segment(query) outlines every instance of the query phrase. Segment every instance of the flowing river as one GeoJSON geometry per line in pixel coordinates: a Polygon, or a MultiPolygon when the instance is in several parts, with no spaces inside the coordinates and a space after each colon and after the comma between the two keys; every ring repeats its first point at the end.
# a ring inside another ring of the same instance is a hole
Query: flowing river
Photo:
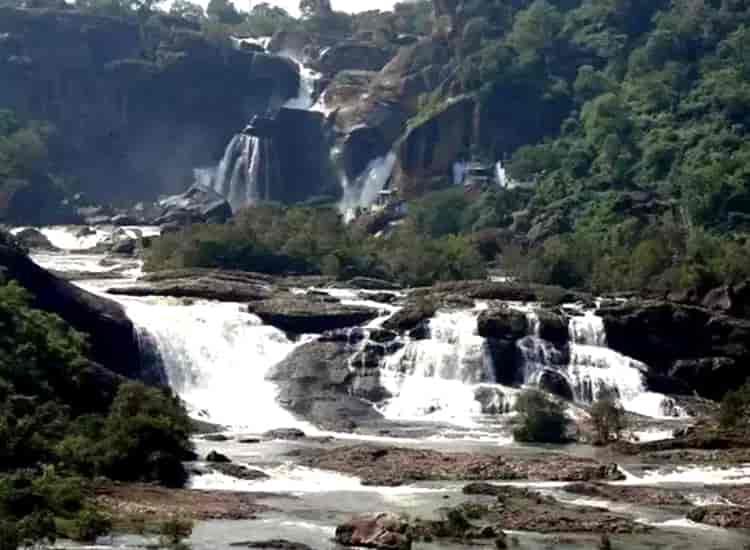
{"type": "MultiPolygon", "coordinates": [[[[463,502],[462,483],[433,482],[397,487],[362,486],[356,477],[302,467],[287,455],[292,450],[368,442],[405,447],[518,456],[545,456],[551,449],[514,444],[508,425],[516,389],[496,384],[486,344],[476,333],[476,317],[487,304],[477,303],[475,307],[438,312],[430,323],[430,339],[403,342],[401,349],[383,360],[381,377],[391,396],[377,406],[386,419],[406,428],[395,434],[349,434],[324,432],[293,416],[276,402],[276,386],[265,379],[266,371],[314,336],[294,340],[245,311],[242,304],[153,297],[141,298],[106,295],[106,288],[131,284],[140,273],[140,264],[133,260],[114,260],[89,251],[116,230],[101,229],[80,238],[76,228],[43,228],[43,232],[60,251],[31,254],[42,267],[73,274],[77,285],[120,302],[138,328],[151,334],[170,384],[186,403],[193,416],[227,427],[229,440],[221,442],[195,441],[200,457],[214,449],[266,473],[270,478],[256,481],[240,480],[214,472],[192,477],[192,488],[273,493],[265,502],[275,510],[250,521],[207,521],[197,523],[189,543],[197,550],[227,548],[234,541],[288,539],[319,549],[335,548],[332,538],[336,525],[357,513],[391,511],[431,517],[439,507],[463,502]],[[261,441],[254,445],[240,444],[237,439],[275,428],[298,428],[317,438],[297,441],[261,441]],[[486,400],[477,398],[490,392],[496,397],[491,413],[486,400]]],[[[681,410],[665,396],[646,391],[639,363],[608,349],[601,320],[582,309],[571,318],[571,355],[561,370],[570,384],[576,402],[584,403],[588,389],[604,383],[616,388],[626,409],[644,416],[642,439],[667,436],[673,427],[690,423],[681,410]]],[[[748,534],[692,523],[679,511],[583,498],[563,491],[560,483],[519,483],[566,501],[619,511],[659,528],[646,535],[613,535],[613,549],[739,549],[750,542],[748,534]]],[[[719,502],[722,498],[707,485],[750,484],[750,465],[731,469],[653,466],[635,461],[620,466],[627,479],[616,484],[682,488],[694,504],[719,502]]],[[[597,548],[598,538],[580,535],[557,537],[511,532],[521,549],[569,548],[574,549],[597,548]]],[[[525,361],[524,384],[535,384],[553,353],[537,335],[530,335],[518,344],[525,361]]],[[[148,541],[128,536],[99,541],[107,547],[141,547],[148,541]]],[[[327,290],[345,303],[368,304],[361,294],[343,290],[327,290]]],[[[562,452],[598,458],[603,451],[573,444],[562,452]]],[[[457,545],[419,543],[416,549],[464,547],[457,545]]],[[[152,228],[125,228],[136,236],[156,233],[152,228]]],[[[528,313],[533,326],[533,312],[526,303],[513,306],[528,313]]],[[[385,307],[377,325],[397,308],[385,307]]],[[[575,405],[570,408],[570,415],[585,414],[575,405]]]]}

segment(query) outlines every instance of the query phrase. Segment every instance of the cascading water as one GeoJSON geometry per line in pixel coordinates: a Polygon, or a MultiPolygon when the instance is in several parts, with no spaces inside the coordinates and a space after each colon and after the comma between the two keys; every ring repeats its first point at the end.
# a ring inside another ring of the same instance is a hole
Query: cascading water
{"type": "Polygon", "coordinates": [[[625,409],[631,412],[653,417],[671,417],[684,414],[672,400],[661,394],[647,391],[643,376],[648,367],[644,364],[608,348],[603,319],[590,311],[579,311],[569,319],[569,332],[570,342],[567,350],[562,350],[539,337],[540,325],[538,315],[531,309],[525,311],[533,333],[519,341],[518,345],[524,359],[524,384],[539,385],[545,376],[555,373],[565,379],[576,402],[589,404],[602,395],[611,394],[618,398],[625,409]]]}
{"type": "MultiPolygon", "coordinates": [[[[493,381],[493,364],[483,338],[477,335],[477,318],[481,308],[469,310],[439,312],[429,321],[430,339],[410,341],[399,351],[385,360],[381,370],[381,382],[393,397],[381,407],[381,411],[387,418],[395,420],[424,419],[448,421],[460,425],[470,426],[474,424],[473,418],[482,413],[482,405],[477,399],[477,392],[493,381]]],[[[496,386],[495,400],[504,401],[503,394],[510,395],[513,390],[496,386]]],[[[503,410],[503,405],[499,403],[498,408],[503,410]]]]}
{"type": "Polygon", "coordinates": [[[283,359],[299,344],[291,341],[281,331],[263,324],[259,318],[243,311],[241,304],[230,303],[198,302],[187,305],[178,300],[166,299],[139,299],[127,298],[121,300],[129,316],[137,326],[146,331],[157,348],[170,385],[188,405],[193,416],[234,429],[255,432],[281,427],[298,427],[310,431],[312,427],[298,421],[275,402],[276,386],[264,379],[267,369],[283,359]]]}
{"type": "Polygon", "coordinates": [[[343,196],[339,204],[339,209],[347,218],[351,218],[353,214],[357,209],[370,207],[377,199],[379,194],[385,187],[393,172],[397,158],[394,152],[390,152],[384,157],[380,157],[371,161],[365,170],[353,183],[342,177],[343,196]]]}

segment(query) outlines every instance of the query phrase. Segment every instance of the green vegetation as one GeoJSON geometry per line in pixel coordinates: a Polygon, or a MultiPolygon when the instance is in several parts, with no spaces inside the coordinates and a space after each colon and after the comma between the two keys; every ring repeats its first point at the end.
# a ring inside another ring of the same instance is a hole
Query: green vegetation
{"type": "Polygon", "coordinates": [[[721,428],[747,428],[750,417],[750,380],[736,390],[728,392],[724,397],[721,403],[719,414],[719,420],[721,428]]]}
{"type": "Polygon", "coordinates": [[[537,443],[563,443],[568,441],[567,431],[570,421],[565,415],[564,406],[540,391],[528,388],[519,394],[516,401],[515,409],[519,414],[518,425],[513,432],[514,437],[517,441],[537,443]]]}
{"type": "Polygon", "coordinates": [[[746,58],[750,47],[750,13],[746,2],[725,0],[695,2],[691,0],[657,1],[538,0],[507,3],[499,1],[467,4],[463,18],[481,18],[481,40],[464,41],[460,70],[463,92],[477,92],[482,101],[482,149],[491,159],[513,154],[508,166],[515,179],[536,182],[534,197],[526,204],[532,225],[540,228],[513,258],[522,262],[506,266],[531,279],[600,291],[651,288],[660,290],[730,282],[750,275],[748,232],[750,228],[750,180],[747,176],[750,111],[750,72],[746,58]]]}
{"type": "Polygon", "coordinates": [[[88,361],[86,337],[67,326],[59,317],[32,308],[29,294],[13,282],[0,284],[0,525],[2,548],[28,545],[62,536],[86,542],[109,530],[110,520],[94,507],[91,490],[95,476],[127,481],[153,481],[172,486],[181,486],[187,477],[181,461],[190,458],[189,421],[181,403],[166,390],[146,387],[139,383],[123,381],[88,361]]]}
{"type": "Polygon", "coordinates": [[[608,396],[599,399],[592,404],[590,413],[594,436],[593,441],[595,445],[605,445],[611,442],[621,439],[626,426],[625,412],[623,408],[616,400],[608,396]]]}
{"type": "Polygon", "coordinates": [[[157,240],[150,250],[145,264],[148,270],[188,267],[217,267],[269,273],[319,273],[343,279],[358,275],[376,276],[395,280],[408,285],[430,284],[434,281],[482,277],[484,270],[477,243],[466,237],[448,233],[432,235],[411,218],[385,238],[368,237],[363,229],[356,224],[345,226],[339,213],[332,208],[288,207],[269,204],[245,209],[228,225],[196,225],[157,240]]]}

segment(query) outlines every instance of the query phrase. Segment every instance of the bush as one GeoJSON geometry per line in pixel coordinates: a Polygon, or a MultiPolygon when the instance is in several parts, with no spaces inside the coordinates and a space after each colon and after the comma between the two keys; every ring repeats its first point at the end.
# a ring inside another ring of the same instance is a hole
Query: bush
{"type": "Polygon", "coordinates": [[[180,549],[185,548],[184,539],[189,538],[192,533],[193,527],[193,523],[188,520],[183,520],[176,518],[163,522],[160,528],[160,544],[165,547],[175,549],[180,549]]]}
{"type": "Polygon", "coordinates": [[[73,523],[73,527],[72,531],[69,535],[74,541],[89,542],[95,542],[98,537],[107,533],[111,528],[111,520],[107,517],[92,509],[85,509],[78,514],[73,523]]]}
{"type": "Polygon", "coordinates": [[[750,416],[750,380],[741,387],[736,390],[727,393],[722,400],[719,412],[719,418],[720,426],[727,429],[743,427],[747,427],[750,416]]]}
{"type": "Polygon", "coordinates": [[[618,440],[622,437],[622,433],[626,427],[626,420],[624,408],[611,397],[603,397],[594,402],[591,408],[590,414],[594,435],[593,441],[595,445],[605,445],[612,441],[618,440]]]}
{"type": "Polygon", "coordinates": [[[514,408],[519,414],[519,425],[515,428],[513,433],[516,440],[525,442],[544,443],[562,443],[568,441],[567,432],[570,421],[565,415],[564,408],[560,403],[552,399],[540,391],[529,389],[522,392],[518,397],[514,408]]]}

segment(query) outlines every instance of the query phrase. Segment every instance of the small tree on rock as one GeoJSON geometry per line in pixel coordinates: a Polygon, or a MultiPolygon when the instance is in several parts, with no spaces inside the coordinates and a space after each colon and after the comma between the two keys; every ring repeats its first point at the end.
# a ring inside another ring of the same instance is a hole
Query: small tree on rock
{"type": "Polygon", "coordinates": [[[626,423],[625,412],[622,406],[614,399],[610,396],[606,396],[595,401],[591,408],[591,418],[594,434],[594,439],[593,441],[595,445],[605,445],[612,441],[619,440],[626,427],[626,423]]]}
{"type": "Polygon", "coordinates": [[[515,407],[520,416],[520,422],[513,432],[516,440],[525,442],[548,443],[562,443],[567,441],[567,431],[570,421],[565,414],[564,407],[558,402],[552,399],[539,390],[530,389],[524,391],[518,396],[515,407]]]}

